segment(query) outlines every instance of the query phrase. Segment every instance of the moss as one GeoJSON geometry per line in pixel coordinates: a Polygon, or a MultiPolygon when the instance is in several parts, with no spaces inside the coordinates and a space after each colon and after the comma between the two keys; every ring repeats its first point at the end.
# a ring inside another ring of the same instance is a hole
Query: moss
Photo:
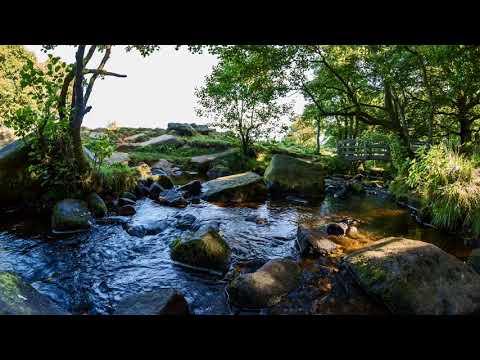
{"type": "Polygon", "coordinates": [[[30,315],[32,310],[27,306],[26,307],[25,299],[22,295],[22,283],[20,279],[15,275],[11,273],[6,272],[2,272],[0,275],[0,298],[1,302],[5,303],[7,307],[11,309],[15,309],[15,313],[19,314],[30,315]]]}
{"type": "Polygon", "coordinates": [[[227,271],[231,251],[228,245],[216,231],[208,231],[200,237],[196,239],[189,239],[181,240],[178,238],[174,240],[171,245],[171,255],[172,259],[188,265],[223,271],[227,271]]]}

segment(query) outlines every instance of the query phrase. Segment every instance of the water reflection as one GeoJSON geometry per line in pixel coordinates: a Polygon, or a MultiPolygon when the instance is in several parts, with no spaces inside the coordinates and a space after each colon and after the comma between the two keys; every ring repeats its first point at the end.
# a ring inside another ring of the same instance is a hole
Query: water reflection
{"type": "Polygon", "coordinates": [[[405,210],[380,197],[353,197],[347,200],[340,200],[327,197],[319,206],[304,206],[281,201],[268,201],[254,206],[236,207],[223,207],[205,202],[182,209],[163,207],[147,199],[137,202],[137,214],[132,219],[133,224],[169,218],[170,226],[160,234],[139,238],[128,235],[120,225],[94,226],[90,232],[67,239],[54,240],[48,237],[48,219],[28,219],[21,222],[13,216],[0,227],[0,271],[15,271],[38,290],[66,309],[75,313],[108,314],[112,312],[119,300],[126,296],[163,287],[176,287],[184,293],[194,312],[198,314],[226,314],[230,312],[224,293],[225,282],[217,277],[189,270],[172,263],[169,254],[169,244],[182,233],[173,226],[175,215],[192,214],[201,221],[219,220],[221,230],[232,249],[233,265],[240,262],[260,259],[264,261],[278,257],[298,256],[294,246],[298,222],[306,221],[327,221],[344,217],[355,218],[361,221],[359,229],[373,239],[389,236],[402,236],[431,242],[460,257],[469,254],[455,240],[432,229],[420,227],[405,210]],[[266,224],[257,224],[244,219],[253,215],[268,219],[266,224]]]}

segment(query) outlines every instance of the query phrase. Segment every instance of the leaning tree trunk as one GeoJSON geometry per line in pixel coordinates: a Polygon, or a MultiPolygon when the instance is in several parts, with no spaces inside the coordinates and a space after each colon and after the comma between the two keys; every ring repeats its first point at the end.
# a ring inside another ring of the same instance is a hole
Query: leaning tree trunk
{"type": "Polygon", "coordinates": [[[320,120],[321,119],[317,118],[316,123],[316,154],[320,154],[320,120]]]}

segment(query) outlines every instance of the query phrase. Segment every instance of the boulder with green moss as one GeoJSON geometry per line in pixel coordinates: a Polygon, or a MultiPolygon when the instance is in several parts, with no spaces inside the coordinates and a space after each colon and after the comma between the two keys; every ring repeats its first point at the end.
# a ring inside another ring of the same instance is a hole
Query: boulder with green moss
{"type": "Polygon", "coordinates": [[[300,159],[285,155],[277,154],[272,157],[271,161],[264,174],[265,181],[269,190],[275,193],[289,193],[300,194],[315,197],[319,197],[323,195],[324,191],[324,170],[319,166],[300,159]]]}
{"type": "Polygon", "coordinates": [[[253,273],[242,274],[233,279],[231,283],[227,286],[227,290],[230,300],[233,304],[242,308],[263,308],[272,306],[281,301],[282,297],[286,295],[299,286],[301,279],[301,270],[299,265],[294,261],[287,259],[275,259],[269,261],[253,273]]]}
{"type": "Polygon", "coordinates": [[[266,197],[267,191],[261,176],[252,172],[247,172],[223,177],[222,177],[203,183],[201,199],[212,201],[222,201],[238,203],[258,200],[266,197]]]}
{"type": "Polygon", "coordinates": [[[231,256],[231,249],[227,243],[220,234],[217,226],[207,225],[203,226],[190,236],[188,235],[183,238],[177,238],[171,245],[171,258],[180,263],[201,270],[206,270],[223,273],[227,272],[230,264],[231,256]]]}
{"type": "Polygon", "coordinates": [[[395,314],[454,315],[478,313],[480,309],[480,275],[475,272],[473,268],[435,246],[424,242],[397,237],[391,237],[379,241],[374,244],[356,251],[346,256],[342,263],[349,271],[364,290],[375,298],[383,303],[395,314]]]}
{"type": "Polygon", "coordinates": [[[87,203],[83,201],[75,199],[64,199],[56,204],[53,210],[51,223],[53,232],[57,234],[82,232],[90,229],[92,216],[87,207],[87,203]]]}
{"type": "Polygon", "coordinates": [[[0,315],[66,315],[66,313],[46,297],[42,295],[30,285],[26,283],[16,274],[9,272],[0,272],[0,315]]]}
{"type": "Polygon", "coordinates": [[[87,200],[88,206],[93,215],[98,218],[104,217],[107,213],[107,207],[104,201],[103,200],[97,193],[93,192],[87,197],[87,200]]]}

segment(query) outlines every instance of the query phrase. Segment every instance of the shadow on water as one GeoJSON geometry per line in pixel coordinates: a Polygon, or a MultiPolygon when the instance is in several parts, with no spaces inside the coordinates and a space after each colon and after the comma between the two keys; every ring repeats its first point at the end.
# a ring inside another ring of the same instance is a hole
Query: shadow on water
{"type": "Polygon", "coordinates": [[[196,272],[172,263],[169,254],[169,244],[183,232],[174,227],[174,215],[192,214],[201,221],[215,220],[220,222],[220,228],[232,249],[232,266],[253,260],[262,262],[279,257],[298,257],[297,251],[294,246],[298,223],[308,220],[352,217],[361,220],[360,229],[374,240],[389,236],[402,236],[431,242],[460,257],[468,256],[467,250],[454,245],[455,239],[431,229],[419,226],[405,210],[380,197],[353,197],[347,200],[339,200],[328,197],[317,206],[305,206],[282,201],[272,201],[240,207],[224,207],[204,202],[181,209],[164,207],[145,199],[137,202],[137,212],[130,221],[137,223],[163,219],[172,219],[171,225],[160,234],[141,238],[129,236],[120,225],[94,225],[90,232],[63,239],[54,239],[49,236],[49,219],[32,217],[20,221],[18,215],[6,217],[0,226],[0,271],[13,271],[18,273],[40,292],[46,295],[62,307],[74,313],[111,314],[119,300],[126,296],[164,287],[175,287],[183,292],[193,311],[198,314],[226,314],[230,312],[224,292],[226,282],[217,276],[196,272]],[[244,219],[253,215],[265,218],[269,221],[261,225],[244,219]]]}

